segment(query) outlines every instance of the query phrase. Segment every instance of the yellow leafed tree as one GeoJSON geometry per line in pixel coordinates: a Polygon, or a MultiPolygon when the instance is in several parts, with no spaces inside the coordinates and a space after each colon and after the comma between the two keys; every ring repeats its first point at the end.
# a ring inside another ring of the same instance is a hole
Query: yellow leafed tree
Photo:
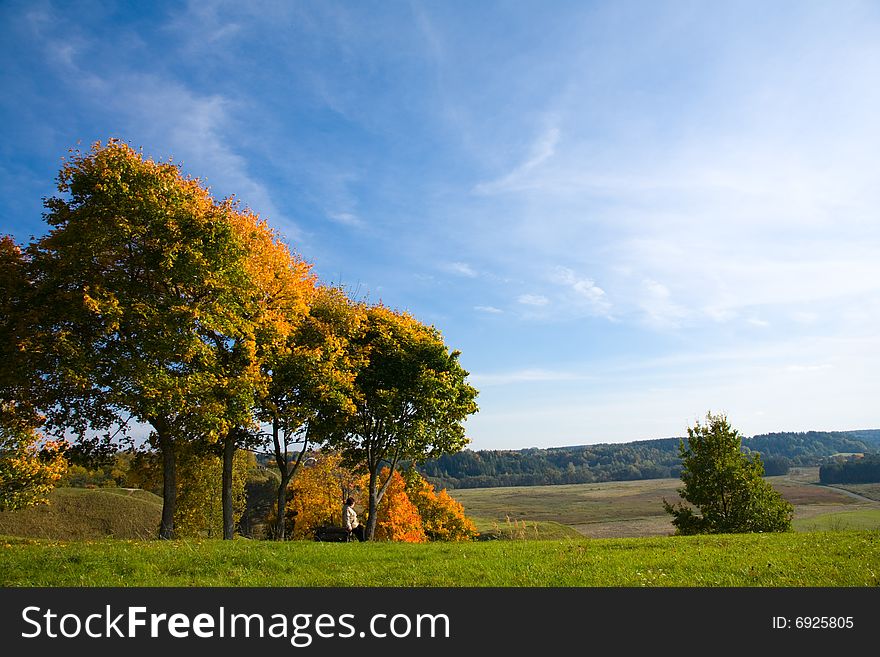
{"type": "Polygon", "coordinates": [[[341,466],[341,457],[335,453],[320,453],[308,460],[306,466],[298,469],[289,487],[289,500],[287,504],[287,516],[288,536],[294,539],[307,539],[312,537],[315,529],[321,526],[330,524],[338,526],[342,524],[342,507],[344,499],[354,490],[355,478],[349,471],[341,466]]]}
{"type": "Polygon", "coordinates": [[[67,462],[62,455],[63,443],[51,441],[46,443],[41,449],[38,445],[41,436],[27,423],[16,416],[5,402],[0,410],[0,510],[15,510],[48,502],[47,496],[67,469],[67,462]]]}

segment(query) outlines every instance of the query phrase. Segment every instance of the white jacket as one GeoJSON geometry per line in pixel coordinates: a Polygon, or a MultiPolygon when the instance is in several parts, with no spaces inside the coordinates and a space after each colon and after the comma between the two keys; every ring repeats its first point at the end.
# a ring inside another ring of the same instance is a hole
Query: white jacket
{"type": "Polygon", "coordinates": [[[346,530],[351,531],[356,528],[359,524],[356,513],[353,506],[345,505],[343,511],[343,524],[346,530]]]}

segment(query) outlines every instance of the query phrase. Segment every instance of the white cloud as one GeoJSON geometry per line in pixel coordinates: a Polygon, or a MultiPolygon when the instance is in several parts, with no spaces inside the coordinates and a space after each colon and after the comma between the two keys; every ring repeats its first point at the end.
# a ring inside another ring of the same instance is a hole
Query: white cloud
{"type": "Polygon", "coordinates": [[[530,187],[533,183],[533,172],[555,155],[561,134],[559,128],[554,125],[546,128],[536,139],[532,145],[529,157],[507,174],[497,179],[477,184],[474,188],[474,193],[487,195],[520,190],[530,187]]]}
{"type": "Polygon", "coordinates": [[[336,223],[347,226],[359,228],[363,227],[365,224],[363,220],[352,212],[332,212],[327,214],[328,218],[336,223]]]}
{"type": "Polygon", "coordinates": [[[203,52],[221,47],[221,42],[242,34],[243,25],[229,20],[229,16],[234,12],[248,9],[246,5],[213,0],[186,1],[185,7],[169,21],[166,28],[178,34],[190,51],[203,52]]]}
{"type": "Polygon", "coordinates": [[[559,266],[555,269],[552,277],[555,282],[561,284],[574,293],[576,301],[585,304],[592,313],[607,316],[610,311],[611,305],[604,290],[595,284],[592,279],[576,275],[574,271],[568,268],[559,266]]]}
{"type": "Polygon", "coordinates": [[[525,370],[479,376],[482,411],[468,423],[475,449],[571,445],[683,436],[687,427],[710,411],[726,411],[733,425],[746,436],[775,431],[839,430],[877,427],[876,388],[865,384],[865,374],[873,374],[880,365],[880,339],[874,336],[864,339],[842,340],[833,338],[789,340],[721,353],[682,352],[647,364],[633,357],[632,368],[619,369],[615,362],[584,365],[590,376],[578,375],[578,370],[525,370]],[[546,403],[526,403],[540,396],[546,403]],[[822,361],[810,359],[822,353],[822,361]],[[820,405],[808,401],[822,398],[820,405]]]}
{"type": "Polygon", "coordinates": [[[548,305],[550,301],[547,297],[541,295],[531,294],[522,294],[516,300],[521,304],[530,306],[541,307],[548,305]]]}
{"type": "Polygon", "coordinates": [[[276,205],[266,184],[251,175],[246,158],[234,150],[235,132],[241,128],[233,117],[233,110],[238,108],[235,102],[221,95],[201,95],[176,82],[150,75],[146,76],[128,76],[123,79],[111,81],[112,95],[102,101],[112,104],[127,118],[135,133],[147,138],[153,149],[168,148],[176,161],[181,161],[187,171],[202,176],[215,194],[221,189],[221,197],[233,194],[245,205],[269,221],[289,239],[298,239],[301,233],[295,222],[276,205]]]}
{"type": "Polygon", "coordinates": [[[826,363],[824,364],[797,364],[791,365],[785,368],[785,371],[793,373],[808,373],[822,371],[830,369],[834,366],[830,364],[826,363]]]}
{"type": "MultiPolygon", "coordinates": [[[[146,154],[160,160],[172,159],[183,165],[185,170],[211,187],[214,194],[223,197],[234,195],[242,204],[271,222],[287,238],[298,238],[301,232],[292,219],[286,216],[275,203],[267,185],[250,173],[247,159],[234,147],[244,128],[236,119],[236,113],[248,109],[240,102],[220,93],[200,93],[175,79],[152,72],[142,73],[126,68],[96,67],[85,61],[85,52],[95,51],[96,38],[70,29],[63,18],[44,12],[31,18],[35,33],[47,58],[62,68],[69,82],[83,90],[82,101],[112,113],[112,124],[126,133],[96,135],[103,140],[112,137],[122,138],[136,146],[147,144],[146,154]]],[[[212,38],[221,38],[234,32],[229,23],[208,28],[212,38]]],[[[214,16],[219,8],[214,5],[204,16],[214,16]]],[[[192,3],[190,8],[199,7],[199,3],[192,3]]]]}
{"type": "Polygon", "coordinates": [[[486,386],[495,386],[544,382],[557,382],[586,380],[595,378],[578,372],[571,371],[551,370],[537,368],[533,369],[525,369],[507,372],[487,374],[472,374],[470,378],[475,385],[486,386]]]}
{"type": "Polygon", "coordinates": [[[667,286],[654,280],[647,279],[642,282],[642,294],[638,303],[648,324],[654,328],[663,329],[677,328],[680,324],[689,314],[685,308],[673,302],[671,292],[667,286]]]}
{"type": "Polygon", "coordinates": [[[477,305],[479,306],[474,306],[474,310],[484,313],[493,314],[502,314],[503,310],[493,306],[477,305]]]}
{"type": "Polygon", "coordinates": [[[470,278],[474,278],[479,276],[472,266],[464,262],[452,262],[446,264],[443,268],[447,271],[454,274],[470,278]]]}

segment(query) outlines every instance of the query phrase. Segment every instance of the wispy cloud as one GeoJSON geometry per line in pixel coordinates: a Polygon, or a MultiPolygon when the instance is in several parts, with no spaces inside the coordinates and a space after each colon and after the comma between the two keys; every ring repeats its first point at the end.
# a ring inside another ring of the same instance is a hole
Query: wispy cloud
{"type": "Polygon", "coordinates": [[[550,302],[548,298],[542,295],[534,294],[522,294],[517,299],[518,303],[528,306],[541,307],[547,306],[550,302]]]}
{"type": "Polygon", "coordinates": [[[188,0],[180,12],[173,16],[165,28],[180,35],[186,48],[191,51],[204,51],[220,47],[220,42],[228,40],[243,33],[243,25],[229,17],[243,9],[247,10],[247,6],[222,0],[188,0]]]}
{"type": "Polygon", "coordinates": [[[573,293],[576,302],[584,305],[591,314],[607,316],[610,312],[611,305],[604,290],[598,286],[590,278],[579,276],[571,269],[562,266],[555,268],[552,279],[573,293]]]}
{"type": "Polygon", "coordinates": [[[360,217],[353,213],[349,212],[332,212],[327,214],[327,217],[334,222],[343,225],[351,227],[360,228],[365,227],[365,222],[360,217]]]}
{"type": "Polygon", "coordinates": [[[555,126],[550,126],[543,131],[532,144],[530,153],[527,159],[505,175],[497,179],[477,184],[474,188],[474,193],[487,195],[518,190],[529,187],[533,172],[554,155],[561,136],[559,128],[555,126]]]}
{"type": "Polygon", "coordinates": [[[457,261],[455,262],[447,263],[443,265],[443,269],[448,272],[461,276],[469,278],[475,278],[479,275],[474,268],[469,264],[464,262],[457,261]]]}
{"type": "MultiPolygon", "coordinates": [[[[153,71],[133,71],[124,64],[97,67],[84,60],[85,54],[98,52],[95,37],[76,30],[68,36],[68,25],[58,16],[45,12],[35,15],[32,22],[47,58],[57,66],[70,84],[84,91],[79,100],[86,106],[99,107],[112,118],[106,122],[124,130],[124,134],[103,134],[99,138],[122,137],[137,146],[145,145],[147,154],[158,159],[173,159],[194,175],[203,177],[214,193],[224,197],[234,195],[242,204],[270,220],[288,238],[299,238],[301,231],[293,219],[285,214],[276,203],[268,186],[250,171],[251,167],[247,159],[235,146],[244,130],[237,116],[248,109],[241,102],[221,93],[202,93],[179,79],[153,71]],[[59,48],[60,33],[70,45],[59,48]]],[[[231,26],[217,22],[214,38],[232,34],[231,26]]],[[[199,10],[197,2],[189,8],[204,17],[215,16],[217,8],[199,10]]]]}
{"type": "Polygon", "coordinates": [[[687,309],[672,301],[672,294],[668,287],[658,281],[647,279],[642,282],[642,293],[639,304],[644,314],[645,319],[650,326],[661,329],[675,328],[690,314],[687,309]]]}
{"type": "Polygon", "coordinates": [[[507,372],[484,374],[472,374],[471,379],[477,386],[498,386],[527,383],[546,382],[556,382],[588,380],[594,377],[579,372],[541,369],[525,369],[507,372]]]}
{"type": "Polygon", "coordinates": [[[221,95],[203,96],[179,83],[152,76],[133,76],[112,81],[113,97],[105,100],[125,116],[133,131],[159,149],[163,144],[188,170],[203,173],[214,191],[221,190],[223,196],[234,194],[241,202],[272,222],[287,238],[296,239],[302,234],[299,227],[275,202],[267,185],[250,173],[247,158],[234,150],[235,135],[240,126],[232,114],[237,106],[236,102],[221,95]]]}
{"type": "Polygon", "coordinates": [[[502,314],[504,311],[494,306],[478,305],[479,306],[474,306],[474,310],[482,313],[493,314],[502,314]]]}

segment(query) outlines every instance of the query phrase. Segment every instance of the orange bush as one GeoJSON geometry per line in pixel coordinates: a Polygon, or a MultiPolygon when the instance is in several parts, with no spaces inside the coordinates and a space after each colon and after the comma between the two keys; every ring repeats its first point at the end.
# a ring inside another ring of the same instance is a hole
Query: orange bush
{"type": "Polygon", "coordinates": [[[421,517],[425,534],[432,541],[462,541],[471,540],[478,532],[472,521],[465,516],[463,507],[447,493],[446,489],[442,489],[440,493],[436,493],[433,485],[428,482],[415,470],[409,470],[406,474],[406,488],[408,496],[417,508],[421,517]]]}
{"type": "MultiPolygon", "coordinates": [[[[379,505],[375,535],[375,539],[401,542],[420,543],[427,542],[428,538],[425,533],[421,517],[418,509],[412,502],[406,492],[406,482],[399,472],[395,471],[392,476],[391,481],[379,505]]],[[[381,475],[383,481],[388,475],[388,468],[383,468],[381,475]]]]}

